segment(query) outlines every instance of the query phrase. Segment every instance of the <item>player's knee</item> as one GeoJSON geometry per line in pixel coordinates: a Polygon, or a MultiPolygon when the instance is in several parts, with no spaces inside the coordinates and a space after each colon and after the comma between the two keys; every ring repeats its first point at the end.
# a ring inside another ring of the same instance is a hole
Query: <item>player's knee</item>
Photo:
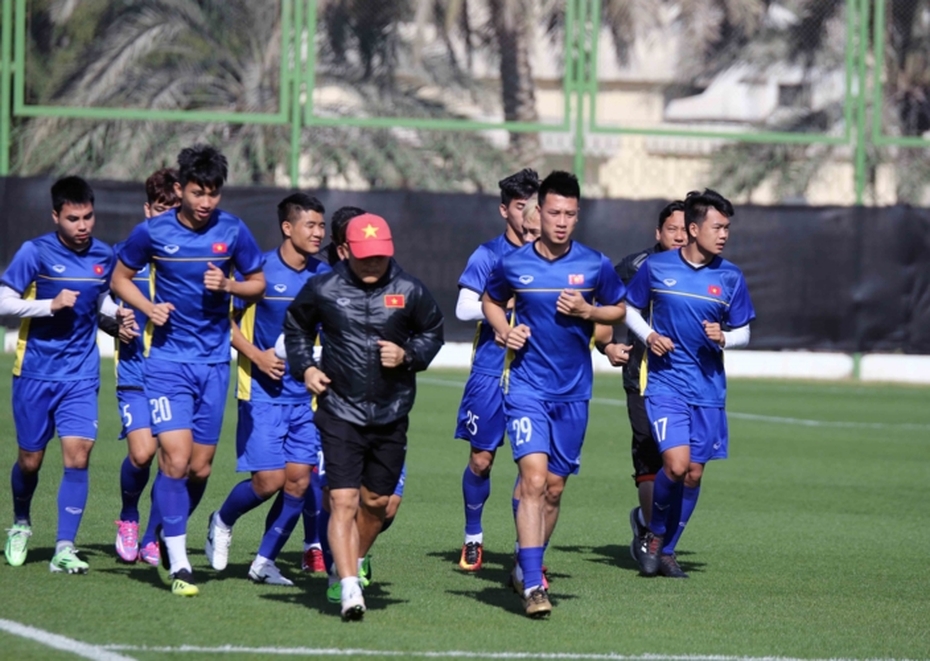
{"type": "Polygon", "coordinates": [[[521,499],[534,498],[540,498],[544,496],[547,486],[545,473],[536,474],[535,472],[520,476],[521,488],[521,499]]]}
{"type": "Polygon", "coordinates": [[[274,473],[257,473],[252,476],[252,487],[256,494],[262,498],[267,499],[281,489],[285,483],[284,475],[274,471],[274,473]]]}
{"type": "Polygon", "coordinates": [[[129,454],[130,460],[133,466],[140,469],[144,469],[150,467],[154,456],[154,454],[140,448],[131,448],[129,454]]]}
{"type": "Polygon", "coordinates": [[[564,483],[555,485],[551,484],[547,485],[545,496],[547,504],[555,506],[559,505],[564,489],[564,483]]]}
{"type": "Polygon", "coordinates": [[[43,453],[32,453],[20,452],[18,462],[21,472],[28,474],[32,474],[39,471],[43,462],[43,453]]]}
{"type": "Polygon", "coordinates": [[[386,516],[382,523],[381,530],[380,532],[383,533],[387,531],[390,528],[394,521],[395,516],[386,516]]]}
{"type": "Polygon", "coordinates": [[[382,511],[386,511],[390,496],[376,494],[363,490],[362,495],[362,504],[368,509],[375,512],[382,511]]]}
{"type": "Polygon", "coordinates": [[[685,487],[694,488],[700,486],[703,473],[703,466],[699,464],[692,464],[689,468],[685,476],[684,481],[685,487]]]}
{"type": "Polygon", "coordinates": [[[482,477],[486,477],[490,474],[493,464],[494,458],[494,454],[486,451],[472,451],[470,456],[469,467],[473,474],[482,477]]]}

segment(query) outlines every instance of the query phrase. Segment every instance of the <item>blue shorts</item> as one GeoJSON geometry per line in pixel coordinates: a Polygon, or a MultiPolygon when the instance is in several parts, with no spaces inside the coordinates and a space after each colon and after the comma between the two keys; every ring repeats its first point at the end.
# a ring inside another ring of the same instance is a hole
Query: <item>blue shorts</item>
{"type": "Polygon", "coordinates": [[[396,487],[392,495],[403,498],[405,481],[406,477],[406,464],[404,464],[403,468],[396,487]]]}
{"type": "Polygon", "coordinates": [[[707,461],[728,458],[728,430],[726,414],[723,407],[703,407],[690,405],[680,398],[666,396],[646,397],[646,408],[652,427],[652,432],[661,452],[680,446],[690,446],[690,462],[705,464],[707,461]]]}
{"type": "Polygon", "coordinates": [[[297,404],[277,404],[269,402],[240,400],[238,404],[237,447],[237,471],[249,472],[284,469],[287,463],[301,464],[313,466],[317,464],[321,447],[319,434],[313,420],[313,412],[308,402],[297,404]]]}
{"type": "Polygon", "coordinates": [[[198,363],[183,363],[150,358],[145,361],[146,376],[145,381],[145,394],[149,401],[153,434],[181,430],[191,430],[194,442],[207,445],[217,445],[220,436],[229,380],[229,363],[202,364],[198,363]]]}
{"type": "Polygon", "coordinates": [[[519,395],[505,395],[504,408],[514,461],[532,453],[543,453],[548,455],[548,471],[563,478],[579,472],[582,447],[588,419],[588,401],[550,402],[519,395]]]}
{"type": "Polygon", "coordinates": [[[151,428],[151,421],[149,401],[143,388],[118,388],[116,392],[118,407],[123,424],[120,439],[125,439],[130,433],[139,429],[151,428]]]}
{"type": "Polygon", "coordinates": [[[455,438],[469,441],[472,447],[481,450],[495,452],[503,443],[505,435],[505,420],[503,408],[503,394],[499,377],[476,373],[472,373],[466,383],[458,414],[455,438]]]}
{"type": "Polygon", "coordinates": [[[12,387],[12,408],[18,446],[22,449],[31,452],[43,451],[57,430],[59,437],[74,437],[96,441],[97,427],[99,378],[74,381],[48,381],[14,375],[12,387]]]}

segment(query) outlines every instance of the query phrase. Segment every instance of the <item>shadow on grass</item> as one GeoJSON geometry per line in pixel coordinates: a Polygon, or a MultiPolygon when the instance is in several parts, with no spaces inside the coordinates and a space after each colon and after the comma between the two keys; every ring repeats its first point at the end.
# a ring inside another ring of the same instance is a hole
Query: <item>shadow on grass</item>
{"type": "MultiPolygon", "coordinates": [[[[561,552],[582,554],[594,556],[584,559],[589,562],[616,566],[622,569],[639,573],[639,564],[633,560],[630,553],[629,546],[624,546],[611,544],[596,547],[580,545],[558,546],[552,547],[561,552]]],[[[694,555],[688,551],[677,551],[676,557],[683,571],[687,573],[694,572],[698,573],[702,572],[707,563],[686,560],[687,556],[694,555]]]]}
{"type": "MultiPolygon", "coordinates": [[[[258,595],[262,599],[309,608],[315,610],[324,615],[340,616],[340,605],[336,603],[330,603],[326,597],[327,580],[315,580],[308,589],[297,592],[290,588],[283,588],[281,592],[274,586],[267,586],[269,591],[258,595]]],[[[408,600],[393,598],[387,588],[393,584],[375,582],[364,589],[364,595],[366,610],[371,611],[383,610],[390,605],[395,604],[408,603],[408,600]]],[[[266,586],[255,586],[260,589],[266,586]]]]}
{"type": "Polygon", "coordinates": [[[434,551],[427,553],[428,557],[438,558],[448,564],[451,570],[464,575],[471,575],[476,579],[508,587],[514,560],[513,554],[484,550],[482,556],[482,569],[476,572],[467,572],[460,569],[458,565],[461,555],[459,550],[450,549],[442,551],[434,551]]]}

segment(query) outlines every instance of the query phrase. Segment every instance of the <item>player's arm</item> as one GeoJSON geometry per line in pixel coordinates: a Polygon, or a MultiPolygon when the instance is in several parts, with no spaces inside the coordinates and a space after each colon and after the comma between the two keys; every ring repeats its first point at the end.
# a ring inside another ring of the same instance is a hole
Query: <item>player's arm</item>
{"type": "Polygon", "coordinates": [[[174,305],[170,302],[154,303],[147,298],[133,281],[138,269],[134,269],[126,265],[122,260],[118,260],[111,276],[110,288],[114,295],[128,305],[138,310],[147,316],[155,326],[163,326],[168,320],[171,311],[175,309],[174,305]]]}
{"type": "Polygon", "coordinates": [[[595,347],[601,354],[606,356],[612,366],[617,367],[625,365],[629,360],[629,353],[633,346],[614,341],[614,326],[598,324],[596,324],[594,337],[595,341],[595,347]]]}
{"type": "Polygon", "coordinates": [[[460,287],[456,305],[455,312],[456,318],[462,321],[475,321],[484,320],[485,318],[482,308],[481,294],[474,290],[467,287],[460,287]]]}
{"type": "MultiPolygon", "coordinates": [[[[430,293],[421,285],[415,292],[411,317],[411,336],[404,344],[402,348],[399,363],[394,360],[388,362],[397,364],[386,364],[384,352],[382,350],[382,364],[389,367],[405,366],[409,371],[417,372],[425,370],[439,351],[444,342],[443,331],[443,316],[438,305],[430,293]]],[[[384,350],[383,340],[378,343],[384,350]]]]}
{"type": "Polygon", "coordinates": [[[610,305],[597,305],[587,302],[579,291],[572,289],[563,289],[556,302],[556,310],[563,314],[580,318],[589,321],[610,326],[622,322],[626,313],[626,308],[623,301],[610,305]]]}
{"type": "Polygon", "coordinates": [[[20,247],[0,281],[0,314],[19,317],[20,318],[53,316],[58,310],[69,307],[73,307],[80,292],[63,288],[54,299],[25,300],[22,295],[35,280],[39,272],[38,253],[32,241],[28,241],[20,247]]]}
{"type": "Polygon", "coordinates": [[[13,316],[21,318],[32,317],[51,317],[61,307],[53,308],[54,299],[32,300],[25,300],[17,290],[5,285],[0,285],[0,315],[7,316],[13,316]]]}
{"type": "Polygon", "coordinates": [[[236,321],[232,319],[231,323],[232,333],[232,346],[241,354],[247,358],[261,371],[274,380],[279,380],[285,375],[285,362],[275,355],[275,349],[271,348],[263,351],[257,347],[245,337],[236,321]]]}
{"type": "Polygon", "coordinates": [[[722,348],[736,349],[748,346],[750,339],[750,327],[748,324],[744,326],[726,331],[722,330],[721,324],[708,322],[705,319],[702,323],[706,336],[722,348]]]}
{"type": "Polygon", "coordinates": [[[243,275],[241,280],[235,278],[227,277],[223,271],[212,263],[208,261],[207,270],[204,274],[204,285],[207,290],[215,292],[223,292],[228,293],[248,303],[254,303],[259,301],[263,298],[266,286],[265,276],[261,270],[243,275]]]}
{"type": "Polygon", "coordinates": [[[318,325],[320,321],[317,303],[317,295],[314,278],[305,284],[286,312],[284,324],[284,340],[285,350],[291,375],[297,380],[304,383],[308,390],[317,396],[325,392],[330,381],[327,375],[320,369],[314,356],[314,346],[316,341],[318,325]]]}

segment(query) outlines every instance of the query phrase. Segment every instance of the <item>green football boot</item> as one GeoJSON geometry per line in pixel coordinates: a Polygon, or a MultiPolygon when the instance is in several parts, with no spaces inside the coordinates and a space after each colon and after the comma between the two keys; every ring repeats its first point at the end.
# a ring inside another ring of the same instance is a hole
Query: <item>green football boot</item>
{"type": "Polygon", "coordinates": [[[28,544],[28,540],[32,533],[31,528],[28,524],[14,523],[12,527],[7,530],[8,535],[5,546],[4,554],[9,565],[16,567],[23,565],[27,556],[28,544]]]}
{"type": "Polygon", "coordinates": [[[49,568],[51,572],[73,574],[86,574],[89,569],[89,565],[78,557],[76,551],[73,546],[66,546],[62,550],[55,554],[50,563],[49,568]]]}

